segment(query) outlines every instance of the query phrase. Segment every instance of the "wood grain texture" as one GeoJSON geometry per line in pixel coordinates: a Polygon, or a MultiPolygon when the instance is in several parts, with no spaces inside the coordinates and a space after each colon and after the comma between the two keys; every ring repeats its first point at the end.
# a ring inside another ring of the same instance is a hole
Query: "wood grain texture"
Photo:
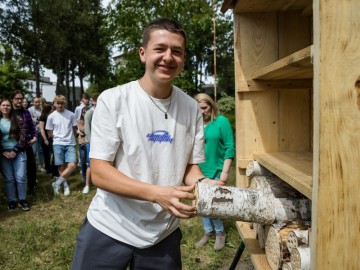
{"type": "Polygon", "coordinates": [[[314,243],[311,239],[315,261],[314,259],[311,269],[323,270],[334,269],[342,269],[353,270],[360,269],[360,261],[359,257],[360,243],[359,239],[360,209],[359,197],[360,183],[360,111],[357,104],[356,82],[360,75],[360,40],[358,34],[360,30],[360,21],[359,17],[360,1],[356,0],[339,1],[335,0],[314,0],[314,29],[316,49],[314,55],[315,86],[314,115],[316,143],[314,174],[315,188],[314,202],[316,206],[313,219],[314,243]]]}

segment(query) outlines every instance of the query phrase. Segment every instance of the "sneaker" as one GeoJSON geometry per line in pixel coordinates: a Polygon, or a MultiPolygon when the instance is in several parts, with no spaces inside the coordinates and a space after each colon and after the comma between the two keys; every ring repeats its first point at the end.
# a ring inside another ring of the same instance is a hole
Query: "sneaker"
{"type": "Polygon", "coordinates": [[[89,186],[85,186],[83,189],[82,193],[87,194],[89,191],[89,186]]]}
{"type": "Polygon", "coordinates": [[[226,235],[225,233],[217,233],[216,236],[216,238],[214,246],[214,250],[218,251],[222,249],[225,245],[226,235]]]}
{"type": "Polygon", "coordinates": [[[214,235],[214,233],[206,233],[208,234],[204,234],[202,238],[195,244],[196,248],[200,248],[207,244],[211,237],[212,238],[214,235]]]}
{"type": "Polygon", "coordinates": [[[30,210],[30,206],[28,202],[25,200],[20,200],[19,205],[20,203],[20,207],[23,209],[21,210],[28,211],[30,210]]]}
{"type": "Polygon", "coordinates": [[[70,190],[69,186],[64,186],[64,194],[65,196],[69,196],[70,194],[70,190]]]}
{"type": "Polygon", "coordinates": [[[17,205],[16,201],[10,201],[8,205],[8,206],[9,211],[15,211],[16,207],[17,209],[17,205]]]}
{"type": "Polygon", "coordinates": [[[56,182],[53,182],[52,185],[54,191],[54,195],[59,195],[60,193],[60,188],[57,184],[56,186],[56,182]]]}

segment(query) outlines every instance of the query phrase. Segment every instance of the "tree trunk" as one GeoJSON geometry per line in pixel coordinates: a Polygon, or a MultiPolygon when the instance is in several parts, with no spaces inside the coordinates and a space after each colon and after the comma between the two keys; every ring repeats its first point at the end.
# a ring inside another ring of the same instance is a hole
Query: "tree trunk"
{"type": "Polygon", "coordinates": [[[310,203],[308,199],[289,199],[275,198],[273,194],[269,192],[266,193],[261,190],[243,189],[234,187],[215,185],[211,185],[203,183],[197,183],[195,190],[196,199],[194,202],[197,208],[198,215],[206,217],[228,219],[233,219],[241,221],[258,223],[263,224],[271,224],[277,221],[283,221],[297,219],[310,220],[310,203]]]}

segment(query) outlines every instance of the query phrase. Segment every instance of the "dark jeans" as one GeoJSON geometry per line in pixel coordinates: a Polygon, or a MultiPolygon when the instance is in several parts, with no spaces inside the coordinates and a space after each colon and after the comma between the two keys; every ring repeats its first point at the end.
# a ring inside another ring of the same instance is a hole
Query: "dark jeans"
{"type": "Polygon", "coordinates": [[[28,147],[26,148],[27,160],[26,168],[27,170],[27,176],[28,192],[33,195],[35,194],[36,182],[37,175],[36,168],[36,162],[33,150],[32,151],[32,147],[28,147]]]}

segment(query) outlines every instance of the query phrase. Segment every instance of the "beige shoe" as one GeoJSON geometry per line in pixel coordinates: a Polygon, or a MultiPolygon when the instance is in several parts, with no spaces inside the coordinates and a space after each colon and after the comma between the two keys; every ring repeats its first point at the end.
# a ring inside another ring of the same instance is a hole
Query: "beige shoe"
{"type": "Polygon", "coordinates": [[[209,234],[204,234],[202,238],[195,244],[196,248],[200,248],[207,244],[211,237],[212,238],[214,235],[214,233],[207,233],[209,234]]]}
{"type": "Polygon", "coordinates": [[[226,235],[225,233],[217,233],[216,236],[216,238],[214,246],[214,250],[218,251],[222,249],[225,245],[226,235]]]}

